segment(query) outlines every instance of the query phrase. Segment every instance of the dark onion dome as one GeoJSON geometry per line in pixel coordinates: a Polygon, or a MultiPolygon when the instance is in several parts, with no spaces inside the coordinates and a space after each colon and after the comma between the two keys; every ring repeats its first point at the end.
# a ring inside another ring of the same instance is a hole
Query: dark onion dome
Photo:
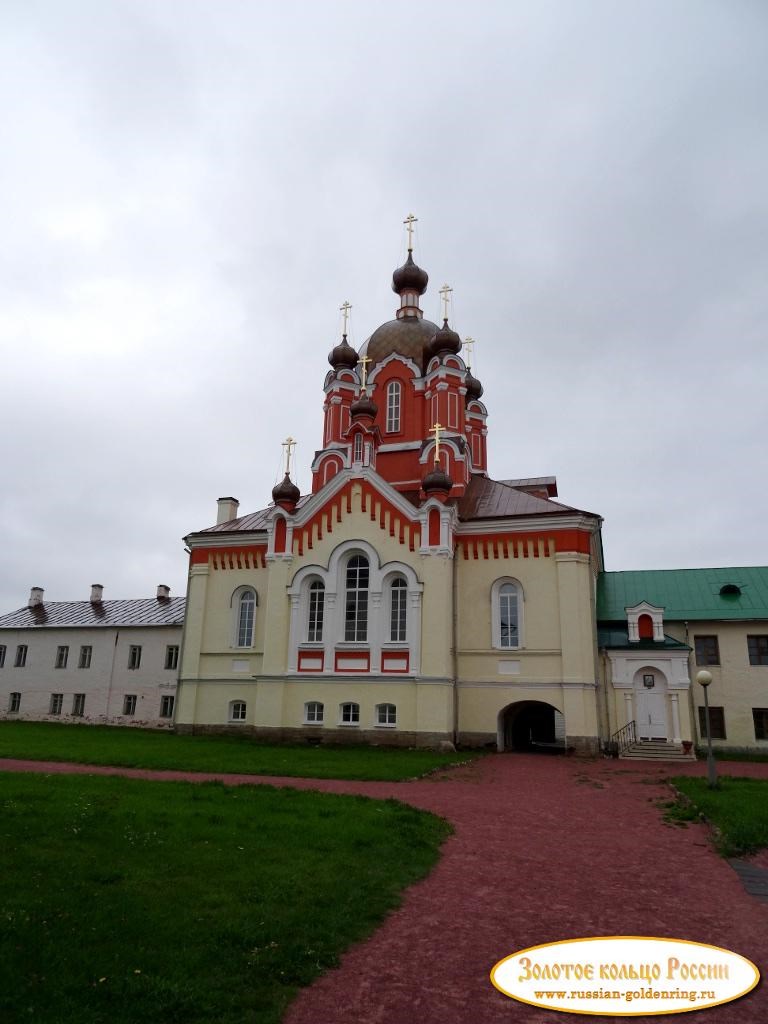
{"type": "Polygon", "coordinates": [[[368,395],[364,390],[359,397],[351,404],[350,409],[351,416],[353,419],[364,416],[368,416],[372,419],[375,419],[378,409],[376,404],[368,395]]]}
{"type": "Polygon", "coordinates": [[[275,503],[277,504],[285,502],[295,505],[298,501],[300,497],[300,489],[294,484],[293,484],[288,473],[286,473],[283,481],[272,489],[272,496],[275,503]]]}
{"type": "Polygon", "coordinates": [[[442,491],[450,491],[452,487],[452,480],[441,468],[437,467],[424,477],[422,484],[423,489],[426,494],[442,491]]]}
{"type": "Polygon", "coordinates": [[[372,361],[371,366],[381,362],[394,353],[413,360],[422,371],[426,361],[426,350],[438,327],[430,321],[414,317],[409,317],[401,319],[396,319],[385,323],[375,330],[363,347],[364,352],[372,361]]]}
{"type": "Polygon", "coordinates": [[[483,393],[483,387],[480,381],[472,375],[470,367],[468,367],[465,381],[466,393],[466,401],[468,402],[480,399],[483,393]]]}
{"type": "Polygon", "coordinates": [[[358,360],[358,354],[348,343],[346,334],[344,334],[341,343],[333,348],[328,356],[328,360],[331,366],[336,370],[343,368],[353,369],[357,366],[358,360]]]}
{"type": "Polygon", "coordinates": [[[460,336],[448,326],[448,321],[445,319],[441,328],[435,334],[429,345],[428,358],[445,353],[457,354],[461,349],[462,345],[460,336]]]}
{"type": "Polygon", "coordinates": [[[392,288],[398,295],[407,290],[416,291],[420,296],[425,292],[428,284],[428,274],[414,263],[412,256],[412,250],[408,249],[407,262],[393,272],[392,288]]]}

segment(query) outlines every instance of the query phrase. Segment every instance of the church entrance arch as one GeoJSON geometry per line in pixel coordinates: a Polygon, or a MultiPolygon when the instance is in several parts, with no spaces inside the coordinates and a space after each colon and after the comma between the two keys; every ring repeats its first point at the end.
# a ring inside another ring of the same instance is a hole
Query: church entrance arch
{"type": "Polygon", "coordinates": [[[667,695],[668,689],[666,675],[657,668],[647,666],[637,671],[634,678],[634,690],[638,739],[644,740],[667,740],[670,736],[667,709],[667,695]]]}
{"type": "Polygon", "coordinates": [[[565,720],[563,714],[550,704],[540,701],[525,700],[510,704],[499,713],[498,726],[498,750],[503,751],[520,751],[558,753],[565,750],[565,720]]]}

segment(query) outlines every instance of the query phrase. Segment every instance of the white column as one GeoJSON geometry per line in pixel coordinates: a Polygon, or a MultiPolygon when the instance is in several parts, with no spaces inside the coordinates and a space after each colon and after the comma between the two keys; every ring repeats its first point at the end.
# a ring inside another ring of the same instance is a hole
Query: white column
{"type": "Polygon", "coordinates": [[[681,743],[680,728],[679,705],[679,698],[677,693],[670,693],[672,713],[673,735],[673,743],[681,743]]]}

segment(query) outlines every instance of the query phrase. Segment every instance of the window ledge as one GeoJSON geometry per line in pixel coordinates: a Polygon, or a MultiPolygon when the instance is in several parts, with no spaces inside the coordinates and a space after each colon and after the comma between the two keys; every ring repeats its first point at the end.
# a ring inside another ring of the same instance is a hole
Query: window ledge
{"type": "Polygon", "coordinates": [[[325,724],[323,722],[319,722],[311,721],[313,722],[304,721],[303,725],[310,727],[321,727],[325,724]]]}
{"type": "Polygon", "coordinates": [[[369,641],[338,641],[335,645],[335,650],[343,651],[344,650],[367,651],[371,649],[371,645],[369,641]]]}
{"type": "Polygon", "coordinates": [[[361,723],[357,722],[339,722],[338,725],[339,728],[359,728],[361,723]]]}
{"type": "Polygon", "coordinates": [[[380,723],[376,723],[373,728],[386,729],[397,729],[397,723],[390,724],[380,723]]]}

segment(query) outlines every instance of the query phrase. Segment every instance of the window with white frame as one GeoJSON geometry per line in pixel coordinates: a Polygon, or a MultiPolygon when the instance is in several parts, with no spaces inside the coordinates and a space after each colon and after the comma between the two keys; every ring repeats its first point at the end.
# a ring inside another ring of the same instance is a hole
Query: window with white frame
{"type": "Polygon", "coordinates": [[[132,716],[136,713],[137,699],[137,695],[133,694],[128,694],[124,696],[123,707],[123,715],[128,716],[132,716]]]}
{"type": "Polygon", "coordinates": [[[405,642],[407,625],[407,581],[401,576],[397,576],[392,580],[390,592],[390,619],[389,640],[395,642],[405,642]]]}
{"type": "Polygon", "coordinates": [[[324,584],[319,580],[314,580],[309,587],[309,607],[307,637],[307,642],[320,642],[323,638],[323,627],[325,592],[324,584]]]}
{"type": "Polygon", "coordinates": [[[164,695],[161,699],[160,714],[159,718],[172,718],[174,713],[175,699],[175,695],[164,695]]]}
{"type": "Polygon", "coordinates": [[[521,644],[522,592],[520,586],[516,581],[509,579],[502,579],[495,582],[492,589],[492,613],[493,647],[506,650],[520,648],[521,644]]]}
{"type": "Polygon", "coordinates": [[[141,657],[142,649],[140,645],[130,645],[128,655],[128,670],[139,670],[141,663],[141,657]]]}
{"type": "Polygon", "coordinates": [[[322,724],[324,719],[324,704],[321,702],[312,701],[305,703],[305,724],[322,724]]]}
{"type": "Polygon", "coordinates": [[[5,663],[6,651],[7,649],[5,645],[0,645],[0,668],[3,668],[5,663]]]}
{"type": "Polygon", "coordinates": [[[15,663],[15,667],[25,667],[26,665],[28,649],[27,645],[18,645],[16,649],[15,663]]]}
{"type": "Polygon", "coordinates": [[[390,703],[376,704],[375,713],[375,720],[376,726],[394,727],[397,723],[396,706],[390,703]]]}
{"type": "Polygon", "coordinates": [[[9,713],[16,713],[20,711],[21,697],[21,692],[11,692],[9,695],[9,702],[8,709],[9,713]]]}
{"type": "Polygon", "coordinates": [[[246,720],[247,706],[245,701],[231,701],[229,707],[229,717],[231,722],[245,722],[246,720]]]}
{"type": "Polygon", "coordinates": [[[391,381],[387,388],[387,402],[386,433],[392,433],[399,432],[401,428],[401,385],[399,381],[391,381]]]}
{"type": "Polygon", "coordinates": [[[363,555],[355,555],[347,562],[345,586],[345,641],[362,642],[367,641],[368,625],[369,562],[363,555]]]}
{"type": "Polygon", "coordinates": [[[55,662],[55,668],[59,669],[63,669],[67,667],[69,648],[68,646],[58,646],[55,662]]]}
{"type": "Polygon", "coordinates": [[[80,646],[78,666],[79,669],[90,669],[92,658],[92,646],[88,645],[80,646]]]}
{"type": "Polygon", "coordinates": [[[62,710],[63,702],[63,694],[59,693],[52,693],[50,698],[49,713],[52,715],[60,715],[62,710]]]}
{"type": "Polygon", "coordinates": [[[179,652],[179,645],[167,645],[166,650],[165,661],[164,665],[165,669],[175,670],[178,666],[179,652]]]}
{"type": "Polygon", "coordinates": [[[76,717],[81,717],[84,715],[86,694],[78,693],[73,695],[72,715],[76,717]]]}
{"type": "Polygon", "coordinates": [[[237,647],[251,647],[253,643],[256,597],[255,591],[246,588],[239,596],[237,607],[237,647]]]}
{"type": "Polygon", "coordinates": [[[363,439],[362,434],[356,433],[354,438],[353,453],[353,461],[360,464],[363,460],[363,439]]]}
{"type": "Polygon", "coordinates": [[[347,702],[340,705],[340,725],[359,725],[360,719],[360,711],[359,704],[352,702],[347,702]]]}

